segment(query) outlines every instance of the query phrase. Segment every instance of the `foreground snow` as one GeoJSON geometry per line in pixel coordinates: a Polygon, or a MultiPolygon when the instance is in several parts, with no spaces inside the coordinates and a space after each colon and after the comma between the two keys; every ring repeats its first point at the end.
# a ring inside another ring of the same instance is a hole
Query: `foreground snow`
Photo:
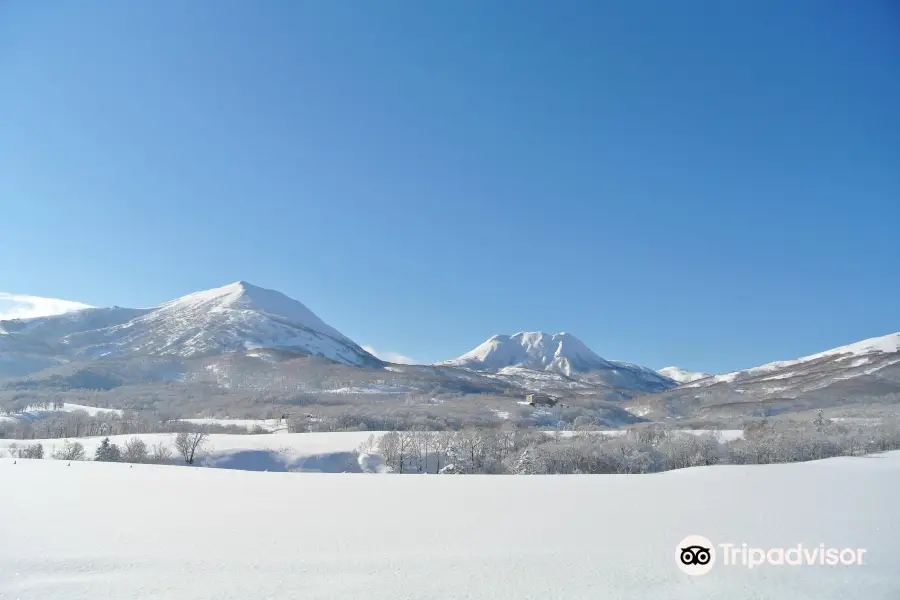
{"type": "Polygon", "coordinates": [[[160,466],[27,460],[0,459],[0,533],[0,596],[25,600],[93,600],[97,598],[214,599],[426,599],[435,598],[680,600],[716,598],[828,600],[842,598],[885,600],[899,597],[900,523],[896,517],[896,499],[900,493],[900,452],[889,455],[759,467],[708,467],[644,476],[383,476],[259,473],[160,466]],[[692,579],[674,567],[674,548],[688,534],[703,535],[715,541],[767,547],[802,544],[867,548],[864,566],[743,568],[716,566],[709,575],[692,579]]]}

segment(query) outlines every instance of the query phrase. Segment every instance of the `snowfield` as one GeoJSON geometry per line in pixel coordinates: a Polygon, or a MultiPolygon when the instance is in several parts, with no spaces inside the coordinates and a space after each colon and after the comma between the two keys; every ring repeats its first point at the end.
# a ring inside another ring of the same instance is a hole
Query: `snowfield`
{"type": "Polygon", "coordinates": [[[27,422],[31,422],[38,421],[53,415],[58,411],[67,412],[84,411],[91,416],[107,413],[121,416],[124,411],[117,409],[95,407],[71,403],[64,403],[61,409],[49,409],[47,410],[30,407],[26,411],[12,415],[0,416],[0,422],[10,422],[14,421],[27,422]]]}
{"type": "MultiPolygon", "coordinates": [[[[373,436],[376,441],[386,432],[380,431],[292,433],[280,429],[268,434],[209,434],[195,461],[195,466],[256,471],[336,473],[380,472],[376,457],[369,457],[361,462],[356,453],[361,444],[373,436]]],[[[170,464],[183,465],[183,460],[176,449],[174,433],[141,433],[109,436],[110,441],[122,448],[131,437],[141,438],[149,448],[160,443],[168,447],[172,455],[170,464]]],[[[21,447],[36,443],[43,444],[45,460],[49,460],[52,455],[66,443],[66,438],[28,440],[0,439],[0,457],[8,456],[7,449],[14,445],[21,447]]],[[[245,426],[249,429],[260,424],[276,426],[278,420],[228,419],[184,419],[191,422],[209,424],[227,424],[245,426]]],[[[711,433],[724,442],[742,438],[743,430],[683,430],[687,433],[698,435],[711,433]]],[[[105,435],[96,437],[68,438],[71,442],[79,442],[84,446],[87,460],[92,460],[105,435]]],[[[592,433],[614,436],[626,434],[625,430],[599,430],[592,433]]],[[[546,431],[547,435],[573,436],[575,431],[546,431]]]]}
{"type": "MultiPolygon", "coordinates": [[[[379,436],[382,432],[328,432],[324,433],[278,433],[253,435],[245,434],[210,434],[195,462],[199,466],[257,471],[304,471],[334,473],[357,472],[361,470],[353,452],[371,435],[379,436]]],[[[172,453],[171,463],[176,465],[184,463],[175,446],[175,433],[150,433],[142,434],[108,436],[111,442],[123,448],[128,439],[135,437],[142,439],[149,447],[162,442],[172,453]]],[[[0,439],[0,456],[7,456],[6,449],[15,444],[19,447],[38,442],[44,446],[45,460],[52,456],[53,452],[63,446],[65,439],[24,440],[0,439]]],[[[93,458],[104,436],[81,438],[68,438],[83,444],[88,460],[93,458]]]]}
{"type": "Polygon", "coordinates": [[[643,476],[386,476],[267,473],[108,463],[0,459],[0,533],[0,597],[27,600],[94,600],[98,598],[211,599],[435,599],[439,598],[675,600],[721,598],[731,600],[896,600],[900,595],[900,523],[895,502],[900,494],[900,452],[883,455],[783,465],[704,467],[643,476]],[[690,578],[675,567],[675,546],[688,534],[704,535],[717,543],[744,543],[765,548],[801,544],[867,549],[863,566],[729,567],[717,563],[708,575],[690,578]]]}

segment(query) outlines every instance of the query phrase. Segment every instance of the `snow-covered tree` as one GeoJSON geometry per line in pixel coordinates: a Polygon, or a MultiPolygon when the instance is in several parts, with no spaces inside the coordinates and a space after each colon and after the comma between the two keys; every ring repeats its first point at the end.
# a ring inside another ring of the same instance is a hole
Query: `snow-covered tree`
{"type": "Polygon", "coordinates": [[[111,443],[108,437],[101,441],[101,443],[95,451],[95,460],[102,462],[117,462],[121,460],[121,451],[115,443],[111,443]]]}
{"type": "Polygon", "coordinates": [[[79,461],[85,459],[85,450],[83,446],[80,442],[72,442],[66,439],[62,446],[54,452],[52,457],[57,460],[79,461]]]}

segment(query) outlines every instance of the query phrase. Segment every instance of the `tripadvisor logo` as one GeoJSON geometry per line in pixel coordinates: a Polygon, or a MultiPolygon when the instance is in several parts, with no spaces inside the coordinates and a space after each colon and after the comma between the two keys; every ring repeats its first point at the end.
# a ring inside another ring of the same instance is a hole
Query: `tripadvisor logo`
{"type": "Polygon", "coordinates": [[[715,549],[713,543],[708,539],[702,536],[694,535],[690,535],[682,540],[678,545],[676,549],[676,563],[681,570],[689,575],[696,576],[703,575],[709,572],[715,564],[715,549]]]}
{"type": "Polygon", "coordinates": [[[801,544],[785,548],[781,547],[763,548],[749,546],[748,544],[722,543],[715,545],[706,537],[695,535],[685,537],[676,547],[675,552],[676,565],[685,573],[692,576],[703,575],[711,571],[714,565],[718,562],[723,566],[753,568],[765,566],[847,566],[863,564],[863,557],[867,550],[862,548],[839,548],[827,547],[823,544],[808,546],[801,544]]]}

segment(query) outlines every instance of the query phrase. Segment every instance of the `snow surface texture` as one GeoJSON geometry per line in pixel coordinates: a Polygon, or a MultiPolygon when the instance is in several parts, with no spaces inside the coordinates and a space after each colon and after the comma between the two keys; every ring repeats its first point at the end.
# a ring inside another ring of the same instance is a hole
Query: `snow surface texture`
{"type": "Polygon", "coordinates": [[[705,467],[645,476],[388,476],[257,473],[159,466],[29,460],[0,459],[0,532],[0,597],[27,600],[94,600],[98,598],[211,599],[405,599],[490,598],[499,600],[562,599],[682,600],[689,599],[894,600],[899,597],[900,520],[896,519],[896,499],[900,493],[900,453],[785,465],[705,467]],[[690,578],[675,567],[675,546],[688,534],[704,535],[714,541],[765,547],[804,545],[866,548],[864,566],[760,567],[753,569],[716,565],[706,576],[690,578]]]}
{"type": "Polygon", "coordinates": [[[573,335],[565,332],[550,334],[542,332],[520,332],[513,335],[495,335],[471,351],[455,359],[436,364],[475,370],[495,372],[505,381],[527,387],[539,382],[539,378],[533,375],[525,375],[525,370],[546,372],[569,378],[569,381],[553,382],[547,381],[542,387],[576,388],[585,383],[649,391],[660,391],[673,387],[675,382],[648,368],[627,362],[606,360],[597,355],[573,335]]]}
{"type": "Polygon", "coordinates": [[[706,378],[711,376],[710,374],[702,372],[686,370],[676,366],[670,366],[658,370],[658,373],[681,384],[691,382],[697,380],[706,378]]]}
{"type": "MultiPolygon", "coordinates": [[[[868,339],[815,354],[791,360],[778,361],[739,371],[714,376],[690,383],[683,387],[702,387],[724,382],[731,383],[740,378],[752,377],[767,373],[810,363],[828,358],[843,362],[849,359],[873,355],[894,353],[900,351],[900,332],[880,337],[868,339]]],[[[857,359],[840,366],[852,368],[865,364],[857,359]]]]}
{"type": "Polygon", "coordinates": [[[0,350],[21,351],[15,344],[44,344],[39,348],[29,348],[35,352],[58,353],[71,359],[116,358],[140,355],[190,357],[209,355],[227,351],[269,348],[290,349],[356,366],[379,366],[381,362],[318,317],[302,304],[276,291],[260,288],[244,282],[237,282],[220,288],[193,293],[150,309],[126,309],[120,308],[90,309],[53,317],[3,322],[0,326],[7,333],[0,342],[0,350]]]}

